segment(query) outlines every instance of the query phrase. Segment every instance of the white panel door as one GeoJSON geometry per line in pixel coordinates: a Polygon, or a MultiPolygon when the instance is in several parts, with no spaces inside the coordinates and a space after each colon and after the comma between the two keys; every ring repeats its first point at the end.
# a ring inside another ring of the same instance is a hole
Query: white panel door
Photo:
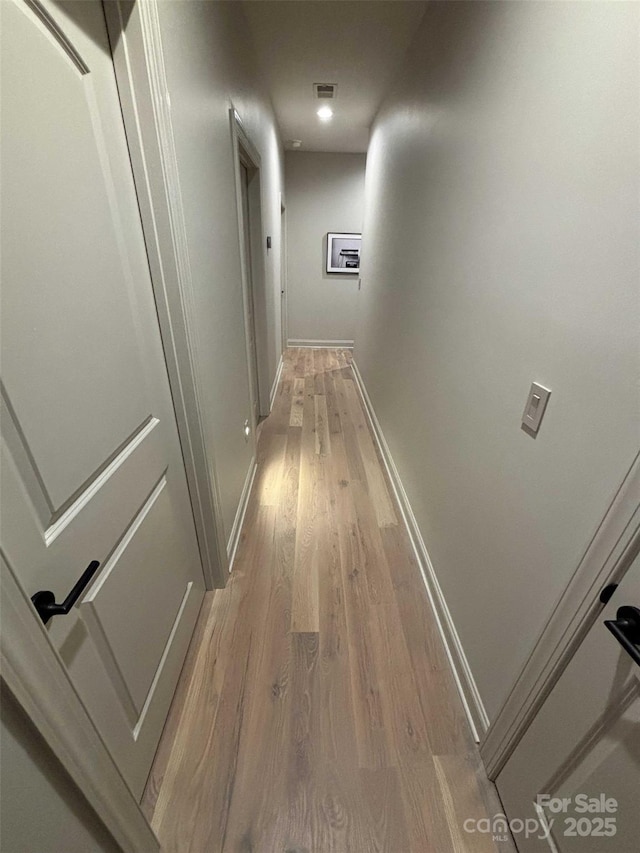
{"type": "Polygon", "coordinates": [[[41,4],[31,0],[1,2],[2,124],[2,548],[7,562],[29,596],[50,589],[60,603],[92,560],[101,562],[97,575],[68,615],[54,616],[45,626],[80,695],[131,789],[141,795],[202,599],[204,584],[167,378],[102,6],[98,1],[41,4]]]}
{"type": "MultiPolygon", "coordinates": [[[[604,622],[616,621],[620,607],[637,607],[638,626],[632,651],[640,660],[640,560],[638,556],[583,642],[498,778],[497,785],[509,821],[530,821],[524,828],[516,823],[515,840],[521,853],[634,853],[640,849],[640,666],[608,630],[604,622]]],[[[627,637],[634,641],[633,619],[623,630],[627,637]]]]}

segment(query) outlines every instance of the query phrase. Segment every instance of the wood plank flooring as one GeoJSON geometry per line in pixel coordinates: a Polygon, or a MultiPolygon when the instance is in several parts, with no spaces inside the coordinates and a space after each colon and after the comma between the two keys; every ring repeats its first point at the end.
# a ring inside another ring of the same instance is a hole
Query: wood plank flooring
{"type": "Polygon", "coordinates": [[[207,596],[142,804],[166,853],[277,853],[435,853],[513,850],[511,844],[496,845],[487,834],[464,832],[464,820],[495,814],[501,810],[493,788],[484,776],[410,546],[374,443],[346,351],[288,349],[274,410],[261,426],[257,475],[232,576],[226,589],[207,596]]]}

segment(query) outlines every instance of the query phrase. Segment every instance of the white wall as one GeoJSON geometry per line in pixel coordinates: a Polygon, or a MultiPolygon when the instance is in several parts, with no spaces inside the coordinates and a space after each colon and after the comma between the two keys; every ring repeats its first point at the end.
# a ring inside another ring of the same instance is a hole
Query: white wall
{"type": "Polygon", "coordinates": [[[358,294],[358,276],[326,273],[326,236],[329,231],[361,233],[364,208],[365,155],[288,151],[285,155],[285,173],[287,216],[287,286],[288,340],[353,341],[355,335],[358,294]]]}
{"type": "Polygon", "coordinates": [[[232,104],[239,113],[246,131],[261,156],[263,247],[269,234],[274,248],[265,252],[268,376],[273,382],[281,352],[280,309],[280,196],[283,180],[282,150],[271,104],[256,66],[241,3],[231,3],[169,0],[159,4],[161,34],[166,65],[181,188],[185,212],[190,262],[196,301],[199,370],[207,397],[203,401],[208,442],[215,448],[215,461],[221,495],[225,533],[229,537],[253,451],[251,442],[246,443],[243,431],[244,421],[251,418],[244,329],[239,240],[229,110],[232,104]]]}
{"type": "Polygon", "coordinates": [[[101,853],[117,853],[120,848],[94,812],[9,692],[3,688],[0,706],[0,790],[0,849],[5,853],[101,853]]]}
{"type": "Polygon", "coordinates": [[[495,715],[632,460],[639,443],[639,164],[637,3],[430,3],[396,86],[377,116],[368,153],[360,317],[355,356],[414,510],[489,716],[495,715]],[[553,393],[537,439],[519,429],[522,410],[533,379],[551,388],[553,393]]]}

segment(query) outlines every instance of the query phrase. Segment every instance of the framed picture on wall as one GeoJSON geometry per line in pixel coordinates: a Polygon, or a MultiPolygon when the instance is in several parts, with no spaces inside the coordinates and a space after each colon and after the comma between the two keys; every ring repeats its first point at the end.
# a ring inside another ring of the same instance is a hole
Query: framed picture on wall
{"type": "Polygon", "coordinates": [[[329,232],[327,236],[327,249],[326,272],[341,274],[358,274],[360,269],[361,233],[333,233],[329,232]]]}

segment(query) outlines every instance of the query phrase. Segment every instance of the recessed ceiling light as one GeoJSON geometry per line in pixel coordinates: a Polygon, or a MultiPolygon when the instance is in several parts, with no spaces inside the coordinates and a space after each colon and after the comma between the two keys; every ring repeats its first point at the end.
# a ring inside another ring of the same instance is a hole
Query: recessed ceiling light
{"type": "Polygon", "coordinates": [[[292,148],[297,149],[301,147],[302,145],[302,141],[297,139],[293,139],[290,143],[292,148]]]}
{"type": "Polygon", "coordinates": [[[317,114],[319,118],[323,121],[327,121],[331,119],[333,115],[333,110],[329,106],[325,105],[317,109],[317,114]]]}

